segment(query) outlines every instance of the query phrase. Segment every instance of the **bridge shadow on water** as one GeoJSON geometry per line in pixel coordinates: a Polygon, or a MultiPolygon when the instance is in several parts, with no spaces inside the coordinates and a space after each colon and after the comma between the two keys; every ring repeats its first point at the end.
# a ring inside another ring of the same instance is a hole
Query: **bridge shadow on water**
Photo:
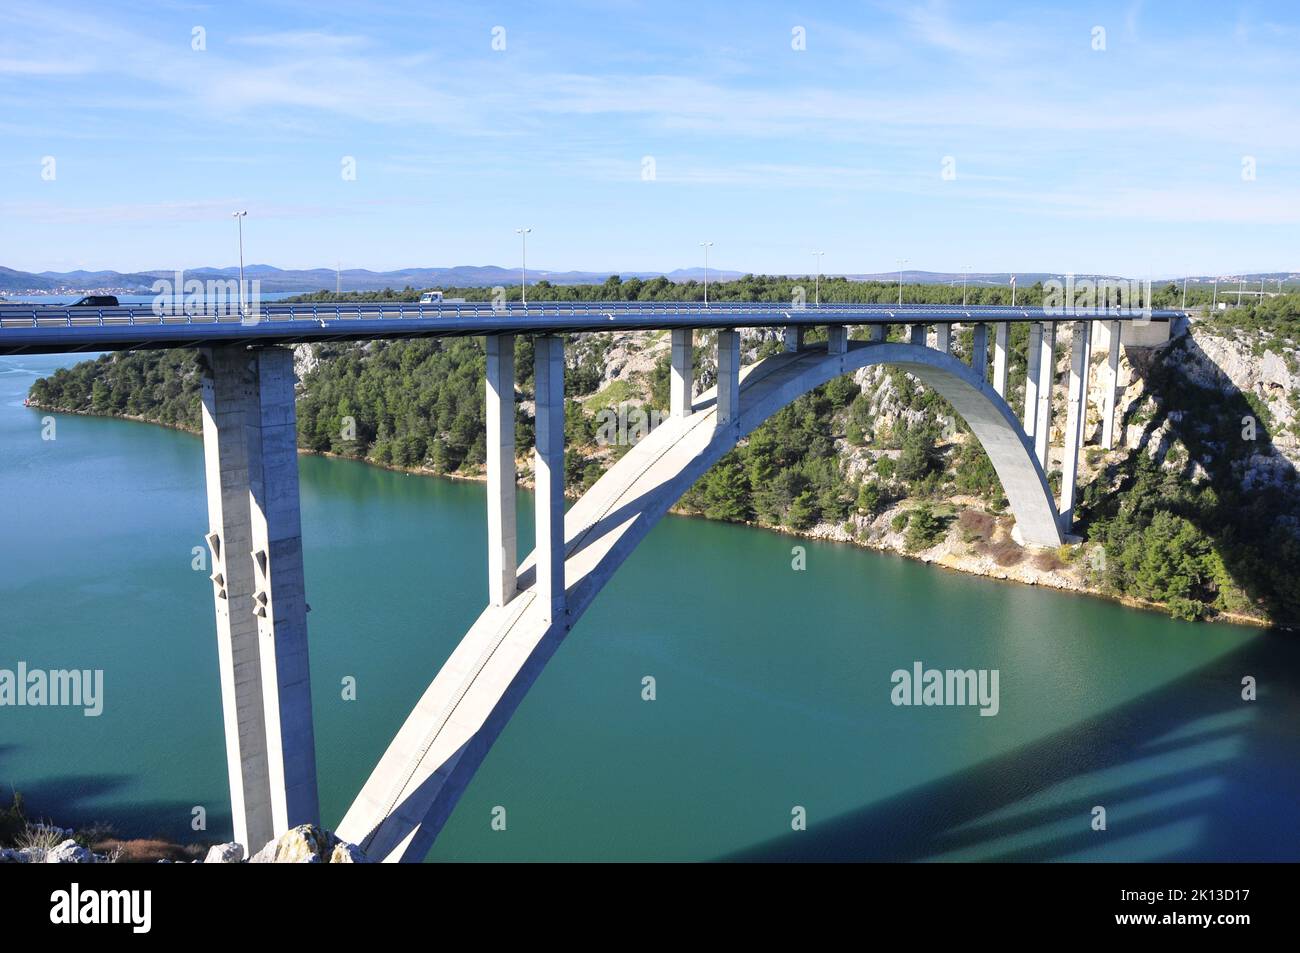
{"type": "Polygon", "coordinates": [[[964,770],[829,820],[810,818],[808,829],[752,846],[722,859],[749,861],[841,860],[1136,861],[1300,861],[1300,692],[1297,687],[1300,645],[1285,633],[1268,631],[1195,671],[1102,714],[964,770]],[[1259,700],[1250,703],[1241,699],[1241,678],[1247,674],[1259,679],[1259,700]],[[1092,830],[1095,806],[1107,809],[1107,830],[1092,830]]]}

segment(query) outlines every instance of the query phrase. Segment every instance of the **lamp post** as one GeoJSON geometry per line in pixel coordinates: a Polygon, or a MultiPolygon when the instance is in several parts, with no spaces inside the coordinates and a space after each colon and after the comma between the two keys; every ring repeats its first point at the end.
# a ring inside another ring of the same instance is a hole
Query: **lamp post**
{"type": "Polygon", "coordinates": [[[969,265],[964,266],[963,279],[963,307],[965,307],[967,303],[967,280],[972,266],[968,264],[969,265]]]}
{"type": "Polygon", "coordinates": [[[238,227],[239,255],[239,283],[240,311],[241,315],[247,315],[247,310],[245,300],[244,265],[242,245],[242,219],[248,215],[247,210],[238,211],[232,212],[232,216],[236,218],[238,227]]]}
{"type": "Polygon", "coordinates": [[[1217,286],[1220,278],[1217,275],[1214,280],[1212,306],[1212,310],[1217,310],[1217,286]]]}
{"type": "Polygon", "coordinates": [[[521,227],[515,229],[515,233],[521,235],[521,302],[526,309],[526,235],[532,231],[532,227],[521,227]]]}
{"type": "Polygon", "coordinates": [[[823,251],[817,251],[812,253],[817,260],[817,268],[815,280],[815,305],[820,305],[819,288],[819,283],[821,268],[821,260],[824,255],[823,251]]]}
{"type": "Polygon", "coordinates": [[[899,290],[898,303],[901,308],[903,302],[903,266],[909,261],[904,258],[897,259],[899,270],[899,290]]]}
{"type": "Polygon", "coordinates": [[[1183,282],[1182,293],[1182,310],[1186,311],[1186,299],[1187,285],[1188,279],[1185,275],[1183,282]]]}
{"type": "Polygon", "coordinates": [[[708,250],[714,243],[710,241],[699,243],[704,250],[704,307],[708,308],[708,250]]]}

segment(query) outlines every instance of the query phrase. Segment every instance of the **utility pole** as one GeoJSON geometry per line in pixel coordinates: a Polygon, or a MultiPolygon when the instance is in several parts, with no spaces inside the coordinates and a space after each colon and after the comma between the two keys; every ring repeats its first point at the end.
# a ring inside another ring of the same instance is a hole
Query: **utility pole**
{"type": "Polygon", "coordinates": [[[240,312],[242,316],[247,316],[247,311],[245,299],[244,264],[242,244],[242,219],[248,215],[247,210],[233,212],[232,216],[236,218],[238,226],[239,246],[239,282],[240,312]]]}
{"type": "Polygon", "coordinates": [[[521,236],[521,302],[526,309],[526,235],[532,231],[532,227],[521,227],[515,229],[515,232],[521,236]]]}
{"type": "Polygon", "coordinates": [[[704,250],[704,307],[708,308],[708,280],[709,276],[708,265],[708,250],[714,243],[710,241],[699,243],[704,250]]]}

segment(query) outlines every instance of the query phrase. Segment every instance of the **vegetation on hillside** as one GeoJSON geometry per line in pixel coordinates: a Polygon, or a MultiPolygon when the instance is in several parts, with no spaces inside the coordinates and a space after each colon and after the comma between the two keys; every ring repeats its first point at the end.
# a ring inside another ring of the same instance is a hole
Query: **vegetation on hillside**
{"type": "MultiPolygon", "coordinates": [[[[1086,572],[1105,592],[1161,603],[1180,618],[1206,618],[1221,612],[1249,612],[1280,620],[1300,620],[1300,548],[1294,530],[1300,523],[1295,487],[1241,491],[1240,462],[1261,447],[1235,438],[1243,412],[1258,416],[1266,443],[1268,422],[1246,398],[1213,400],[1158,364],[1148,382],[1160,403],[1148,426],[1167,421],[1186,456],[1182,469],[1143,453],[1130,454],[1085,488],[1080,513],[1091,549],[1086,572]],[[1193,460],[1206,470],[1205,480],[1190,479],[1193,460]]],[[[888,427],[874,417],[870,396],[850,377],[833,380],[782,409],[700,479],[682,498],[680,508],[706,517],[804,530],[823,522],[848,525],[854,516],[875,517],[903,499],[914,502],[893,527],[911,551],[929,548],[949,530],[953,496],[977,497],[983,507],[956,513],[963,541],[1006,566],[1022,558],[1017,546],[995,535],[989,520],[1006,506],[991,462],[946,401],[898,369],[883,371],[894,422],[888,427]],[[850,474],[838,442],[871,451],[872,467],[850,474]]],[[[316,366],[303,378],[298,407],[299,443],[306,449],[441,473],[478,473],[485,459],[484,356],[481,339],[451,338],[315,346],[316,366]]],[[[36,382],[30,394],[39,405],[69,411],[136,416],[194,430],[199,429],[199,377],[194,351],[104,355],[36,382]]],[[[667,356],[648,373],[611,391],[602,390],[609,335],[573,337],[566,374],[566,471],[572,488],[588,487],[627,448],[604,440],[597,414],[616,398],[642,401],[647,409],[667,410],[667,356]]],[[[693,286],[612,278],[601,286],[529,286],[529,299],[666,299],[692,296],[693,286]]],[[[1209,318],[1217,324],[1300,338],[1300,295],[1289,295],[1209,318]]],[[[788,300],[800,279],[751,277],[709,286],[713,300],[788,300]]],[[[894,301],[898,286],[824,279],[823,300],[894,301]]],[[[532,397],[532,341],[517,340],[517,380],[523,399],[532,397]]],[[[961,286],[930,285],[905,288],[909,301],[960,301],[961,286]]],[[[1011,393],[1024,384],[1023,324],[1013,328],[1011,393]]],[[[989,304],[1009,300],[1009,288],[969,288],[968,301],[989,304]]],[[[520,454],[532,447],[532,420],[521,411],[515,426],[520,454]]],[[[343,297],[416,298],[417,290],[343,297]]],[[[957,339],[957,349],[969,352],[972,334],[966,328],[957,339]]],[[[466,298],[485,297],[488,289],[451,289],[466,298]]],[[[1042,288],[1023,289],[1017,300],[1030,303],[1042,288]]],[[[1043,569],[1062,565],[1063,558],[1047,553],[1043,569]]],[[[1157,303],[1176,292],[1172,285],[1157,290],[1157,303]]],[[[769,340],[758,357],[780,346],[769,340]]]]}

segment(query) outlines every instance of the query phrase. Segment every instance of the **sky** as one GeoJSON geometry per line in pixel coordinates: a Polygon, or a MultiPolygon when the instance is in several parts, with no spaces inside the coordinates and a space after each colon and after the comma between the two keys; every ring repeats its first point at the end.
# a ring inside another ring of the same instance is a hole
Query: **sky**
{"type": "Polygon", "coordinates": [[[288,268],[519,265],[519,226],[529,226],[528,267],[555,270],[652,271],[701,266],[705,240],[713,267],[753,273],[809,273],[818,265],[828,274],[908,269],[1174,275],[1300,269],[1300,6],[1290,3],[1174,2],[1074,3],[698,2],[442,3],[352,2],[160,3],[5,0],[0,15],[0,265],[27,271],[179,269],[237,263],[235,209],[244,209],[245,261],[288,268]]]}

